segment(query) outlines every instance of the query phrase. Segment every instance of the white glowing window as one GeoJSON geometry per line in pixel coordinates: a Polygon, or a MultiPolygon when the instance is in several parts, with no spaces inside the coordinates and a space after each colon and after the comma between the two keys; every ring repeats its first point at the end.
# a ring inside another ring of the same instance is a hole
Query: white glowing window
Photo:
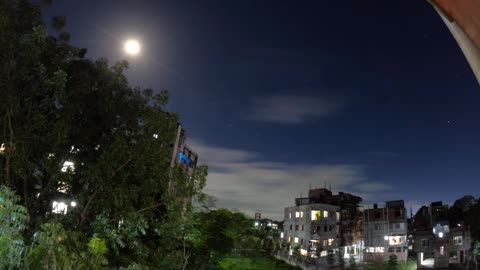
{"type": "Polygon", "coordinates": [[[75,166],[74,162],[69,161],[65,161],[61,169],[62,172],[66,172],[70,170],[73,172],[75,170],[75,166]]]}
{"type": "Polygon", "coordinates": [[[63,202],[61,202],[53,201],[52,206],[52,213],[61,214],[67,214],[68,209],[68,205],[63,202]]]}
{"type": "Polygon", "coordinates": [[[334,239],[328,239],[328,246],[329,246],[333,245],[334,239]]]}
{"type": "Polygon", "coordinates": [[[314,220],[320,220],[321,216],[321,211],[317,210],[312,210],[311,213],[311,218],[312,222],[314,220]]]}
{"type": "Polygon", "coordinates": [[[327,211],[323,211],[323,216],[324,218],[328,218],[329,216],[329,212],[327,211]]]}
{"type": "Polygon", "coordinates": [[[0,154],[5,152],[6,148],[5,144],[3,142],[0,146],[0,154]]]}
{"type": "Polygon", "coordinates": [[[294,243],[298,243],[299,242],[299,238],[297,237],[294,238],[294,243]]]}
{"type": "Polygon", "coordinates": [[[404,245],[406,242],[406,236],[390,236],[389,239],[389,244],[392,245],[404,245]]]}
{"type": "Polygon", "coordinates": [[[339,222],[340,220],[340,212],[336,212],[336,221],[339,222]]]}
{"type": "Polygon", "coordinates": [[[283,239],[284,238],[284,234],[285,233],[281,232],[280,237],[281,238],[283,239]]]}
{"type": "Polygon", "coordinates": [[[300,212],[298,211],[295,212],[295,217],[298,218],[300,217],[300,212]]]}
{"type": "Polygon", "coordinates": [[[444,256],[444,246],[441,246],[440,249],[440,256],[444,256]]]}
{"type": "Polygon", "coordinates": [[[462,236],[454,236],[453,239],[453,244],[456,245],[461,245],[463,244],[463,240],[462,236]]]}
{"type": "Polygon", "coordinates": [[[303,218],[304,216],[304,212],[302,211],[300,211],[300,218],[303,218]]]}
{"type": "Polygon", "coordinates": [[[290,211],[289,216],[290,220],[292,217],[292,213],[290,211]]]}

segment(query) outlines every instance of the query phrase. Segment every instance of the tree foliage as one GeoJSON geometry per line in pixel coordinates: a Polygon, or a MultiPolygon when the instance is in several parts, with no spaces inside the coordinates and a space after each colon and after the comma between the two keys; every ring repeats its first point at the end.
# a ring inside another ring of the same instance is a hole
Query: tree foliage
{"type": "Polygon", "coordinates": [[[129,63],[123,62],[111,64],[105,59],[92,60],[85,58],[86,50],[69,45],[70,34],[63,31],[66,21],[65,17],[57,16],[52,20],[53,36],[47,36],[47,25],[42,20],[40,7],[24,0],[13,1],[0,1],[0,62],[0,81],[2,101],[0,105],[0,183],[10,188],[2,188],[2,219],[13,221],[1,224],[1,246],[2,263],[14,268],[21,266],[31,269],[100,269],[107,266],[115,268],[134,269],[156,268],[160,265],[167,265],[172,269],[179,269],[184,263],[175,256],[183,250],[182,227],[192,209],[190,198],[203,199],[207,168],[202,166],[189,175],[180,167],[170,168],[170,162],[178,117],[164,109],[168,99],[168,92],[130,86],[124,73],[129,63]],[[56,201],[68,206],[66,215],[52,213],[52,205],[56,201]]]}

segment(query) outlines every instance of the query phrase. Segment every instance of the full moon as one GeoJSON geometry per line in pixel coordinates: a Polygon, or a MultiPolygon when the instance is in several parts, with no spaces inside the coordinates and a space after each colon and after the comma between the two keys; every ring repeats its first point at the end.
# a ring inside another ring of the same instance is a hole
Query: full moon
{"type": "Polygon", "coordinates": [[[125,43],[124,48],[127,54],[135,55],[138,54],[140,51],[140,45],[138,41],[136,40],[129,40],[125,43]]]}

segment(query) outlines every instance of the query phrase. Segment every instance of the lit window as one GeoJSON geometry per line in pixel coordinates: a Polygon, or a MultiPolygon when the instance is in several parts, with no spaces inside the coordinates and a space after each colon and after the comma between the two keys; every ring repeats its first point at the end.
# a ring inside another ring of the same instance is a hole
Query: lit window
{"type": "Polygon", "coordinates": [[[311,213],[311,220],[320,220],[321,216],[321,212],[318,210],[312,210],[311,213]]]}
{"type": "Polygon", "coordinates": [[[62,172],[66,172],[70,170],[73,172],[75,170],[75,166],[73,162],[69,161],[65,161],[61,169],[62,172]]]}
{"type": "Polygon", "coordinates": [[[295,217],[298,218],[300,217],[300,212],[298,211],[295,212],[295,217]]]}
{"type": "Polygon", "coordinates": [[[0,146],[0,154],[3,154],[5,152],[6,148],[5,144],[3,142],[0,146]]]}
{"type": "Polygon", "coordinates": [[[294,238],[294,243],[298,243],[299,242],[299,238],[297,237],[294,238]]]}
{"type": "Polygon", "coordinates": [[[300,218],[303,218],[304,216],[304,212],[302,211],[300,211],[300,218]]]}
{"type": "Polygon", "coordinates": [[[327,211],[323,211],[323,216],[324,218],[328,218],[329,214],[329,212],[327,211]]]}
{"type": "Polygon", "coordinates": [[[158,134],[153,134],[153,138],[158,139],[158,134]]]}
{"type": "Polygon", "coordinates": [[[334,239],[328,239],[328,246],[332,246],[334,241],[334,239]]]}
{"type": "Polygon", "coordinates": [[[453,244],[456,245],[461,245],[463,244],[463,240],[462,236],[454,236],[453,239],[453,244]]]}
{"type": "Polygon", "coordinates": [[[288,241],[290,244],[291,240],[291,236],[288,236],[288,241]]]}
{"type": "Polygon", "coordinates": [[[53,201],[52,206],[52,213],[61,214],[67,214],[68,206],[63,202],[61,202],[53,201]]]}
{"type": "Polygon", "coordinates": [[[327,240],[323,240],[323,246],[327,246],[327,240]]]}
{"type": "Polygon", "coordinates": [[[404,245],[406,242],[406,236],[390,236],[388,240],[389,240],[389,244],[392,245],[404,245]]]}
{"type": "Polygon", "coordinates": [[[339,222],[340,220],[340,212],[336,212],[336,221],[339,222]]]}
{"type": "Polygon", "coordinates": [[[284,238],[284,234],[285,233],[281,232],[280,237],[281,238],[283,239],[284,238]]]}
{"type": "Polygon", "coordinates": [[[440,256],[444,256],[444,246],[441,246],[440,249],[440,256]]]}
{"type": "Polygon", "coordinates": [[[300,249],[300,251],[301,255],[306,256],[308,255],[308,251],[304,249],[300,249]]]}
{"type": "Polygon", "coordinates": [[[289,217],[291,220],[292,216],[292,213],[290,211],[289,213],[289,217]]]}

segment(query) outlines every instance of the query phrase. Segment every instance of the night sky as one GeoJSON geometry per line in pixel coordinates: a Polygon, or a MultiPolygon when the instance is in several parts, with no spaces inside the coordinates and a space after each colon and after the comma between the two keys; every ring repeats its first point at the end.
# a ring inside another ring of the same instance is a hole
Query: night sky
{"type": "Polygon", "coordinates": [[[438,200],[450,203],[467,193],[478,197],[480,170],[480,88],[459,47],[433,8],[424,0],[387,1],[161,1],[57,1],[46,10],[45,17],[62,14],[67,17],[67,29],[72,35],[71,44],[89,49],[89,58],[108,57],[112,62],[126,58],[132,65],[127,73],[132,85],[169,90],[171,98],[168,110],[178,112],[188,133],[188,142],[200,154],[200,162],[210,166],[206,192],[216,198],[218,207],[235,208],[250,214],[259,209],[265,217],[282,218],[284,207],[292,205],[295,197],[306,196],[309,187],[331,186],[334,192],[345,191],[363,196],[365,204],[388,200],[405,199],[408,208],[438,200]],[[129,38],[138,38],[142,44],[141,56],[129,57],[122,52],[123,42],[129,38]]]}

